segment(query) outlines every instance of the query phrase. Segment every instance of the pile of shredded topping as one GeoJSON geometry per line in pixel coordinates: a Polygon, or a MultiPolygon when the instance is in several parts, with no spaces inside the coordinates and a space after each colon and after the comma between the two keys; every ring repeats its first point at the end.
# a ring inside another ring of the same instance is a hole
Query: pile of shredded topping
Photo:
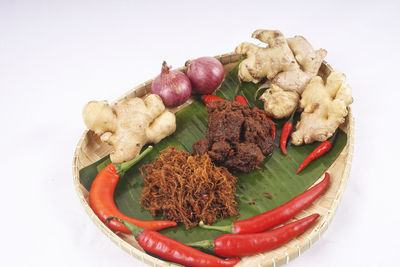
{"type": "Polygon", "coordinates": [[[201,220],[207,224],[211,224],[218,218],[234,216],[238,214],[238,205],[235,199],[235,185],[237,178],[231,175],[227,168],[215,166],[207,154],[191,156],[188,152],[178,150],[176,147],[171,146],[162,151],[161,155],[155,159],[153,163],[145,165],[140,168],[143,177],[144,185],[140,202],[141,206],[150,211],[153,216],[163,215],[166,219],[184,223],[188,229],[197,225],[201,220]]]}

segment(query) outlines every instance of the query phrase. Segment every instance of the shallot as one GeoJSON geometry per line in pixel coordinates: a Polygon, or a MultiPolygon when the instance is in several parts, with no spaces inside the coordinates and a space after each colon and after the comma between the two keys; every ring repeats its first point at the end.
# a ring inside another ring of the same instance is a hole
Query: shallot
{"type": "Polygon", "coordinates": [[[183,73],[177,70],[170,70],[170,68],[164,60],[162,65],[161,74],[156,77],[152,83],[151,89],[151,93],[159,95],[163,101],[164,105],[168,107],[174,107],[182,104],[190,97],[192,89],[191,83],[188,77],[183,73]]]}
{"type": "Polygon", "coordinates": [[[224,69],[220,61],[215,58],[211,57],[200,57],[200,58],[186,62],[187,70],[187,74],[192,84],[193,91],[199,94],[210,94],[219,87],[223,80],[224,76],[224,69]]]}

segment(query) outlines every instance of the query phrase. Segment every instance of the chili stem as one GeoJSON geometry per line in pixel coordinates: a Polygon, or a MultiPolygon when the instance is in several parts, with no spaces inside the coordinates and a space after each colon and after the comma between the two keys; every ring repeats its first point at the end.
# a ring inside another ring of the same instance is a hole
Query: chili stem
{"type": "Polygon", "coordinates": [[[212,251],[214,248],[214,241],[212,240],[203,240],[201,241],[186,243],[187,246],[193,247],[197,247],[205,249],[212,251]]]}
{"type": "Polygon", "coordinates": [[[221,226],[213,226],[204,224],[203,221],[200,221],[199,226],[200,228],[207,229],[215,230],[224,232],[233,233],[234,233],[234,228],[233,224],[221,226]]]}
{"type": "Polygon", "coordinates": [[[131,223],[121,219],[114,217],[109,217],[106,219],[106,223],[107,223],[111,220],[115,220],[125,225],[130,232],[136,237],[142,233],[145,229],[137,226],[131,223]]]}
{"type": "Polygon", "coordinates": [[[130,161],[119,164],[113,164],[116,166],[117,172],[117,173],[122,174],[138,162],[142,159],[149,153],[152,151],[153,147],[154,146],[148,146],[145,150],[136,157],[130,161]]]}

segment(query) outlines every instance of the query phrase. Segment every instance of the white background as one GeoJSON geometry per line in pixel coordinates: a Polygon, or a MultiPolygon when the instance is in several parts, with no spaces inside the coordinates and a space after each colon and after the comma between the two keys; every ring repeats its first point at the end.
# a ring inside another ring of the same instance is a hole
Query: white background
{"type": "Polygon", "coordinates": [[[82,107],[90,100],[113,100],[138,84],[157,75],[164,59],[174,67],[182,66],[187,59],[230,52],[242,41],[252,41],[250,37],[253,30],[260,28],[281,30],[288,37],[298,34],[305,36],[316,48],[328,49],[327,60],[333,67],[346,73],[353,90],[354,102],[352,106],[356,122],[355,152],[350,180],[335,218],[323,238],[302,256],[291,262],[288,266],[398,266],[399,241],[399,139],[400,23],[400,5],[398,1],[249,1],[118,1],[22,1],[0,0],[0,80],[1,166],[0,223],[1,239],[0,246],[2,266],[144,266],[140,262],[117,247],[94,225],[81,206],[74,188],[71,171],[72,158],[76,144],[85,128],[81,116],[82,107]]]}

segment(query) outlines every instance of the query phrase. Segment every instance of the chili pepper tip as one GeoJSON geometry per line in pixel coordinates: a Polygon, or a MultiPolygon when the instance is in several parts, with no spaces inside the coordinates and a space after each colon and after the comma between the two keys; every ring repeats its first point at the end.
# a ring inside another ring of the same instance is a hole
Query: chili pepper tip
{"type": "Polygon", "coordinates": [[[115,217],[111,216],[107,218],[106,218],[105,222],[108,223],[109,223],[110,220],[115,220],[119,222],[123,222],[121,220],[115,217]]]}

